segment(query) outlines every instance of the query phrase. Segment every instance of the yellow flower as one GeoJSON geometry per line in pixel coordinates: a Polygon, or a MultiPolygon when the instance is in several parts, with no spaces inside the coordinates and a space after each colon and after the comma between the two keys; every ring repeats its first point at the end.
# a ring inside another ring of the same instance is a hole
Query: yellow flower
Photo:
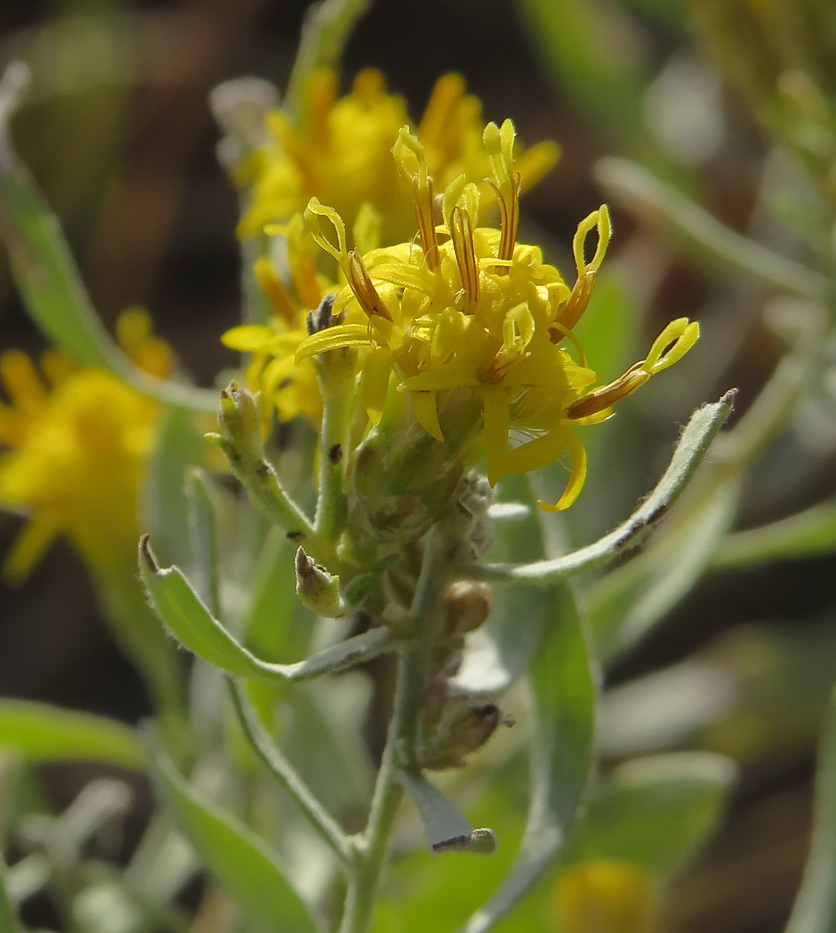
{"type": "MultiPolygon", "coordinates": [[[[7,557],[3,572],[14,580],[27,575],[56,535],[65,534],[93,570],[104,571],[133,553],[138,535],[138,497],[161,406],[129,387],[104,370],[76,367],[60,351],[48,351],[42,358],[41,373],[26,354],[12,350],[0,355],[0,374],[9,403],[0,403],[0,442],[10,450],[0,456],[0,503],[7,508],[24,511],[31,519],[7,557]]],[[[117,327],[120,345],[138,366],[159,378],[170,374],[171,352],[167,344],[151,335],[149,318],[142,310],[134,309],[124,312],[117,327]]]]}
{"type": "Polygon", "coordinates": [[[500,127],[489,123],[482,137],[500,210],[499,228],[478,227],[480,190],[461,175],[444,189],[442,200],[443,225],[436,225],[433,179],[422,143],[404,127],[393,152],[399,171],[411,181],[418,229],[416,241],[361,253],[347,248],[344,224],[337,211],[312,199],[304,216],[315,241],[337,261],[348,284],[338,294],[332,310],[346,321],[306,338],[296,351],[297,362],[340,347],[360,347],[361,395],[370,421],[378,426],[397,392],[408,394],[414,419],[439,443],[457,443],[445,433],[444,422],[456,424],[455,410],[476,401],[481,412],[481,437],[489,482],[495,485],[503,475],[533,471],[554,462],[568,449],[572,462],[568,485],[556,505],[540,503],[545,510],[564,510],[576,500],[586,476],[586,451],[573,427],[605,420],[613,404],[633,393],[651,377],[681,359],[698,339],[699,326],[683,318],[669,324],[652,345],[649,354],[614,381],[601,387],[572,331],[586,309],[610,236],[609,214],[603,206],[580,223],[573,244],[578,276],[570,289],[554,266],[544,263],[539,248],[517,243],[520,182],[513,155],[515,132],[510,120],[500,127]],[[591,230],[597,229],[598,245],[590,262],[585,257],[584,244],[591,230]]]}
{"type": "MultiPolygon", "coordinates": [[[[402,126],[410,122],[403,97],[388,94],[382,73],[368,68],[357,74],[351,93],[337,100],[337,75],[329,69],[318,72],[312,80],[302,127],[294,127],[283,111],[274,111],[266,119],[271,141],[238,168],[234,179],[240,184],[253,186],[249,206],[237,230],[241,239],[256,235],[270,222],[284,222],[303,209],[312,195],[333,206],[351,229],[363,203],[371,204],[381,217],[381,243],[392,244],[409,238],[414,230],[412,196],[401,183],[390,153],[402,126]]],[[[466,94],[462,77],[449,73],[438,80],[417,131],[436,182],[444,186],[462,172],[469,181],[482,182],[490,168],[481,143],[481,105],[475,97],[466,94]]],[[[558,156],[553,143],[542,143],[530,149],[517,165],[527,188],[549,171],[558,156]]]]}
{"type": "Polygon", "coordinates": [[[561,933],[652,933],[657,929],[660,910],[659,897],[652,879],[644,870],[626,863],[593,859],[568,869],[562,873],[555,887],[553,900],[555,927],[561,933]]]}
{"type": "Polygon", "coordinates": [[[260,287],[273,306],[275,315],[266,325],[242,325],[231,329],[222,335],[223,344],[232,349],[252,354],[246,370],[247,383],[250,390],[261,392],[261,413],[265,437],[270,431],[274,410],[280,421],[287,422],[298,416],[306,417],[318,431],[322,415],[322,400],[315,370],[311,360],[296,364],[294,358],[296,351],[308,335],[306,324],[308,309],[315,309],[332,286],[317,275],[309,249],[310,238],[303,229],[301,216],[297,215],[283,231],[287,241],[287,257],[293,291],[284,284],[267,258],[262,256],[255,264],[254,271],[260,287]]]}

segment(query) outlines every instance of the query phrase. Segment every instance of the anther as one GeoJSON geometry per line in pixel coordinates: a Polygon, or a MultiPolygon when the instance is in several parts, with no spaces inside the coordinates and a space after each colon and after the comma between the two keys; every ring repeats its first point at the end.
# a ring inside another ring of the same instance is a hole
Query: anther
{"type": "Polygon", "coordinates": [[[362,308],[369,317],[382,317],[388,321],[392,321],[391,315],[372,282],[367,269],[361,257],[357,255],[356,251],[352,250],[348,254],[349,260],[347,274],[348,283],[362,308]]]}

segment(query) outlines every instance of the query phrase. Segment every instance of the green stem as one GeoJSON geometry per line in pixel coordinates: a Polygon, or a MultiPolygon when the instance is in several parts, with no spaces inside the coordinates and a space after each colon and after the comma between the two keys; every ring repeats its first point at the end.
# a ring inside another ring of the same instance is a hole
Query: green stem
{"type": "Polygon", "coordinates": [[[342,529],[346,510],[343,486],[347,448],[349,419],[352,411],[353,366],[341,358],[330,360],[324,358],[319,361],[319,381],[324,403],[320,439],[319,493],[314,528],[314,533],[324,541],[335,541],[342,529]]]}
{"type": "Polygon", "coordinates": [[[285,530],[289,539],[300,544],[304,542],[305,549],[319,560],[323,560],[321,553],[321,539],[315,536],[313,525],[301,509],[286,493],[273,466],[265,458],[251,456],[242,448],[218,434],[207,434],[206,437],[218,445],[227,456],[232,473],[245,489],[251,501],[270,520],[285,530]]]}
{"type": "Polygon", "coordinates": [[[346,835],[313,794],[293,767],[271,740],[250,703],[242,685],[231,678],[226,678],[235,711],[239,721],[254,750],[276,780],[296,803],[309,822],[338,858],[343,866],[350,866],[354,859],[354,850],[346,835]]]}
{"type": "Polygon", "coordinates": [[[422,566],[410,611],[410,618],[420,642],[416,645],[404,646],[398,652],[394,707],[373,797],[368,825],[363,837],[359,854],[359,869],[350,884],[343,918],[339,933],[366,933],[371,926],[380,878],[386,862],[392,828],[404,790],[398,776],[402,768],[412,764],[427,664],[432,651],[433,625],[439,600],[450,566],[448,537],[443,526],[434,526],[427,535],[422,566]]]}
{"type": "Polygon", "coordinates": [[[311,77],[318,68],[333,67],[337,64],[349,34],[355,23],[368,9],[371,0],[327,0],[310,8],[304,23],[299,49],[289,82],[284,109],[297,127],[304,129],[304,119],[311,77]]]}
{"type": "Polygon", "coordinates": [[[381,874],[385,866],[393,824],[404,792],[398,778],[405,737],[414,731],[420,702],[420,655],[416,648],[403,648],[398,652],[395,703],[373,797],[368,824],[362,839],[359,869],[350,882],[342,921],[338,933],[366,933],[371,926],[381,874]]]}

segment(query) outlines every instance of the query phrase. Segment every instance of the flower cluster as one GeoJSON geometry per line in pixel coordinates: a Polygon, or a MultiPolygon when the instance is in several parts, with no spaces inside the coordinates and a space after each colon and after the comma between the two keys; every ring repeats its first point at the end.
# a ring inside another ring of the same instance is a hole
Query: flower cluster
{"type": "MultiPolygon", "coordinates": [[[[45,353],[39,370],[26,354],[12,350],[0,355],[0,374],[9,403],[0,403],[0,442],[9,450],[0,457],[0,501],[6,507],[22,511],[31,517],[7,559],[4,569],[7,576],[18,580],[28,574],[53,539],[66,534],[90,567],[104,573],[120,559],[132,559],[138,528],[138,498],[161,407],[104,370],[77,367],[59,350],[45,353]]],[[[169,375],[173,361],[168,345],[151,334],[149,318],[142,310],[125,311],[118,322],[118,338],[123,349],[139,368],[159,378],[169,375]]]]}
{"type": "Polygon", "coordinates": [[[455,409],[476,401],[481,419],[481,445],[491,485],[505,475],[533,471],[552,463],[569,450],[572,470],[564,493],[555,504],[540,503],[547,510],[563,510],[574,502],[586,477],[586,455],[575,427],[605,420],[614,404],[632,394],[652,376],[679,361],[698,339],[699,326],[683,318],[670,323],[653,343],[647,355],[614,381],[601,386],[572,331],[586,309],[610,236],[609,214],[603,206],[580,223],[573,244],[578,276],[570,289],[556,268],[544,262],[539,248],[517,243],[520,183],[514,160],[514,127],[508,120],[500,127],[489,123],[482,135],[500,215],[499,227],[479,227],[480,187],[460,176],[442,190],[440,225],[436,221],[435,183],[421,141],[403,127],[394,150],[394,164],[411,185],[418,230],[416,240],[365,252],[348,248],[344,222],[337,211],[313,198],[305,212],[305,223],[318,245],[335,259],[347,284],[338,293],[331,312],[340,323],[307,337],[296,350],[296,361],[349,346],[358,348],[362,400],[371,425],[380,425],[385,410],[400,394],[408,396],[412,417],[440,444],[451,441],[444,423],[456,424],[455,409]],[[599,241],[591,261],[585,257],[585,240],[594,228],[599,241]]]}
{"type": "MultiPolygon", "coordinates": [[[[364,204],[369,205],[379,214],[381,243],[390,245],[409,238],[413,232],[412,199],[409,190],[402,185],[390,154],[401,127],[411,122],[403,98],[387,93],[384,75],[372,68],[358,72],[350,95],[337,99],[338,78],[332,70],[322,70],[314,75],[307,95],[307,108],[299,126],[293,124],[282,110],[271,111],[267,119],[268,141],[238,168],[233,177],[240,184],[251,188],[249,205],[238,227],[241,238],[256,236],[269,223],[283,222],[304,209],[312,195],[335,208],[351,230],[364,204]]],[[[482,119],[480,101],[466,93],[463,78],[449,73],[438,80],[417,131],[436,182],[444,186],[462,173],[470,181],[481,182],[490,170],[481,142],[482,119]]],[[[528,149],[518,165],[524,187],[530,187],[553,167],[558,149],[546,141],[528,149]]]]}

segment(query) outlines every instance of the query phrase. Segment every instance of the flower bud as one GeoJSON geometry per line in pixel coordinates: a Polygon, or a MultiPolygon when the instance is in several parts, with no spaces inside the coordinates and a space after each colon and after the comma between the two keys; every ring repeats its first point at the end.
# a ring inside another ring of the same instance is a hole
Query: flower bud
{"type": "Polygon", "coordinates": [[[303,604],[319,616],[335,618],[344,616],[344,607],[339,590],[339,577],[331,574],[322,566],[315,562],[300,545],[295,554],[296,592],[303,604]]]}
{"type": "Polygon", "coordinates": [[[259,460],[263,455],[259,412],[256,400],[248,391],[239,387],[233,380],[227,388],[221,391],[218,412],[218,419],[223,438],[243,455],[252,460],[259,460]]]}
{"type": "Polygon", "coordinates": [[[480,627],[487,619],[490,613],[492,597],[492,592],[489,584],[473,581],[458,581],[450,585],[444,595],[442,602],[446,625],[446,630],[452,637],[462,637],[480,627]]]}
{"type": "Polygon", "coordinates": [[[463,766],[465,757],[483,746],[488,740],[501,722],[511,726],[512,720],[503,718],[501,709],[493,702],[464,693],[453,693],[448,684],[436,680],[427,690],[422,712],[421,739],[416,754],[416,762],[420,767],[437,770],[463,766]]]}

